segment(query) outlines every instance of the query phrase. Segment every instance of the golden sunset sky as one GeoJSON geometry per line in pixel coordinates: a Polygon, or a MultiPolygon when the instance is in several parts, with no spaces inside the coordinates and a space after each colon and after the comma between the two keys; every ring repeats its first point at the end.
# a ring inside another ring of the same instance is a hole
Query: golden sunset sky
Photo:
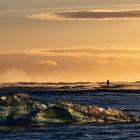
{"type": "Polygon", "coordinates": [[[140,0],[21,0],[0,0],[0,81],[3,82],[33,81],[44,82],[57,82],[62,81],[66,82],[87,81],[105,81],[109,79],[112,81],[135,81],[140,80],[140,0]]]}

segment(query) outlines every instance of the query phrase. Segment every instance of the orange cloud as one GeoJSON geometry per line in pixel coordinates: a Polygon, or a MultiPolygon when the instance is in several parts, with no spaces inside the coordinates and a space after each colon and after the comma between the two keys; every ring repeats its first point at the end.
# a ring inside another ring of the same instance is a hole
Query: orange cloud
{"type": "Polygon", "coordinates": [[[37,64],[42,65],[47,65],[45,64],[53,66],[58,66],[58,63],[54,61],[48,60],[44,60],[42,61],[38,61],[37,64]]]}
{"type": "Polygon", "coordinates": [[[25,17],[31,19],[44,20],[59,20],[57,21],[66,20],[135,20],[133,19],[138,20],[140,20],[140,11],[139,9],[137,10],[95,10],[79,11],[70,11],[55,13],[44,13],[28,15],[25,17]]]}
{"type": "Polygon", "coordinates": [[[80,57],[86,57],[84,56],[89,57],[129,57],[140,58],[140,49],[126,48],[128,49],[116,48],[59,48],[55,49],[34,49],[29,52],[32,54],[46,56],[63,56],[80,57]]]}
{"type": "Polygon", "coordinates": [[[0,73],[0,77],[1,81],[50,81],[54,82],[63,81],[102,81],[108,79],[115,81],[126,81],[139,80],[140,75],[139,71],[140,71],[140,49],[117,49],[113,48],[111,49],[103,48],[105,49],[95,48],[72,48],[70,49],[62,48],[59,49],[52,49],[38,50],[34,50],[27,54],[0,54],[0,62],[1,66],[0,73]]]}

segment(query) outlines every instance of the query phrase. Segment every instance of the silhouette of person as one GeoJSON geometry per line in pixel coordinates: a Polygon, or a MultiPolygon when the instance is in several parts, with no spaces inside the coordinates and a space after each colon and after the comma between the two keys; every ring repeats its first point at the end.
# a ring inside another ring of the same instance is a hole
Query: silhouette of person
{"type": "Polygon", "coordinates": [[[107,87],[109,87],[110,83],[109,79],[108,81],[107,79],[107,87]]]}

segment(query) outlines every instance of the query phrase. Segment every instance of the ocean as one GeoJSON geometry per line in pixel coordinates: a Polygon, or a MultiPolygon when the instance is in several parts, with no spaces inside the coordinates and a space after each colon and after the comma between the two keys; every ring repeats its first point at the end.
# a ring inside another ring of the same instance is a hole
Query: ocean
{"type": "MultiPolygon", "coordinates": [[[[35,124],[21,125],[0,125],[0,140],[65,140],[63,139],[70,140],[120,140],[140,140],[140,122],[134,123],[119,123],[86,123],[82,124],[62,123],[35,124]]],[[[79,89],[73,89],[71,84],[67,85],[63,83],[63,89],[57,86],[57,90],[55,83],[51,88],[51,90],[47,87],[45,91],[43,87],[34,86],[24,87],[26,85],[20,86],[3,86],[0,91],[1,95],[9,93],[14,94],[18,93],[21,91],[26,93],[32,95],[35,99],[47,102],[52,102],[58,99],[64,99],[77,101],[81,103],[88,104],[96,105],[98,106],[115,108],[127,111],[129,113],[136,116],[140,116],[140,90],[132,88],[132,89],[128,88],[124,90],[124,87],[116,91],[116,85],[110,89],[102,88],[92,90],[90,85],[88,89],[82,88],[90,84],[88,83],[80,83],[80,86],[75,86],[79,89]]]]}

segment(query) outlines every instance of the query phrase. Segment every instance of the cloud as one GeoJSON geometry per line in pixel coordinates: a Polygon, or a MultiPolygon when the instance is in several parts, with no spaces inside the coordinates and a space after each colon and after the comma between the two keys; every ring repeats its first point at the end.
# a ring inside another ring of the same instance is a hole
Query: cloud
{"type": "Polygon", "coordinates": [[[62,56],[79,57],[128,57],[132,58],[132,57],[136,58],[140,58],[140,49],[126,48],[128,49],[116,48],[60,48],[56,49],[34,49],[30,51],[31,54],[43,56],[62,56]]]}
{"type": "Polygon", "coordinates": [[[71,11],[55,13],[44,13],[28,15],[25,17],[30,19],[45,20],[59,20],[57,21],[66,20],[121,20],[119,19],[124,20],[129,20],[134,19],[132,20],[136,19],[139,20],[140,18],[140,10],[89,10],[85,11],[71,11]]]}
{"type": "Polygon", "coordinates": [[[95,81],[109,79],[114,80],[124,80],[124,81],[128,78],[136,80],[136,78],[140,77],[140,49],[136,49],[130,48],[132,49],[112,48],[61,48],[57,49],[38,49],[40,50],[34,49],[30,53],[26,54],[0,54],[0,62],[1,66],[0,73],[0,80],[5,82],[10,81],[10,82],[23,81],[80,81],[95,81]]]}
{"type": "Polygon", "coordinates": [[[58,66],[58,63],[54,61],[48,60],[44,60],[42,61],[38,61],[37,64],[41,65],[45,65],[58,66]]]}

